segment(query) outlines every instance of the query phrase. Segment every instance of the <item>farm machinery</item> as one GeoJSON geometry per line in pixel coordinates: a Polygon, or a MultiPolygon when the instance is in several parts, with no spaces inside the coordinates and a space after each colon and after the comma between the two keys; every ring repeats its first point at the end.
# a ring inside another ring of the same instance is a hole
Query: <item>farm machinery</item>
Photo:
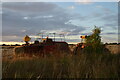
{"type": "Polygon", "coordinates": [[[75,55],[81,53],[79,54],[86,53],[110,53],[110,51],[104,46],[106,45],[101,43],[99,38],[98,37],[92,38],[90,38],[94,36],[92,35],[88,35],[90,36],[85,35],[84,36],[80,36],[81,40],[81,43],[78,43],[74,49],[73,51],[73,55],[74,53],[75,55]],[[97,38],[99,39],[96,39],[97,38]]]}
{"type": "Polygon", "coordinates": [[[80,53],[81,53],[85,50],[82,50],[87,46],[86,43],[85,39],[87,38],[87,35],[82,35],[81,37],[80,35],[81,41],[79,44],[78,42],[75,48],[74,47],[73,54],[77,55],[75,54],[80,53]]]}
{"type": "Polygon", "coordinates": [[[30,37],[26,35],[24,38],[25,44],[23,44],[23,45],[19,47],[15,47],[15,54],[19,55],[23,54],[21,55],[31,55],[29,56],[35,55],[40,56],[49,55],[53,55],[51,54],[56,55],[63,53],[67,53],[65,54],[71,53],[71,52],[68,46],[68,43],[64,41],[63,40],[61,37],[62,34],[60,34],[61,41],[55,41],[56,37],[55,39],[55,33],[53,33],[54,35],[54,39],[50,38],[49,38],[48,34],[46,38],[44,38],[43,34],[39,33],[38,35],[41,37],[35,38],[37,39],[33,42],[35,43],[30,44],[29,41],[32,39],[30,37]],[[39,35],[41,34],[41,36],[39,35]]]}

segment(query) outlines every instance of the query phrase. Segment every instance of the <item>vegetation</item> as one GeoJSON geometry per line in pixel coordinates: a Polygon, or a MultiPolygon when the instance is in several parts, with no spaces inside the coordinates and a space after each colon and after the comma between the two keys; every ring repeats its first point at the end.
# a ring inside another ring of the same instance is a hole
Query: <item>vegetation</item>
{"type": "Polygon", "coordinates": [[[119,60],[120,55],[106,54],[83,54],[75,56],[67,55],[58,56],[54,57],[54,56],[42,58],[36,58],[38,57],[32,58],[26,58],[28,57],[14,59],[12,60],[3,60],[2,70],[3,78],[120,78],[120,58],[119,60]]]}
{"type": "Polygon", "coordinates": [[[93,33],[91,35],[87,36],[86,41],[86,45],[87,45],[85,49],[85,52],[90,53],[102,53],[104,48],[104,45],[102,44],[100,35],[101,31],[100,28],[99,28],[95,26],[95,27],[92,31],[93,33]]]}

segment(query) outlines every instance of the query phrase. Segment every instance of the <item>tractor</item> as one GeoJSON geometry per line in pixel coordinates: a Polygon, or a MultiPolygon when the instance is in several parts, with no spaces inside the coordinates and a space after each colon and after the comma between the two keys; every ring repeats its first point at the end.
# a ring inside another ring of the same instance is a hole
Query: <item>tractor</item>
{"type": "Polygon", "coordinates": [[[19,47],[15,47],[14,51],[15,49],[15,55],[27,55],[32,56],[33,55],[38,56],[53,55],[58,55],[63,53],[64,55],[64,53],[67,54],[71,53],[71,52],[68,46],[68,43],[64,41],[63,42],[61,38],[61,41],[55,41],[55,34],[54,37],[54,42],[52,38],[48,38],[50,37],[48,36],[45,38],[43,38],[43,33],[41,38],[38,38],[34,41],[35,42],[31,44],[28,42],[32,39],[30,37],[26,35],[24,38],[25,44],[23,44],[23,45],[19,47]],[[40,41],[38,40],[40,39],[40,41]]]}
{"type": "Polygon", "coordinates": [[[76,55],[78,53],[83,53],[84,52],[84,48],[87,46],[86,43],[85,39],[87,38],[87,35],[83,35],[79,37],[81,38],[81,43],[77,43],[76,47],[74,48],[73,53],[74,54],[76,55]]]}

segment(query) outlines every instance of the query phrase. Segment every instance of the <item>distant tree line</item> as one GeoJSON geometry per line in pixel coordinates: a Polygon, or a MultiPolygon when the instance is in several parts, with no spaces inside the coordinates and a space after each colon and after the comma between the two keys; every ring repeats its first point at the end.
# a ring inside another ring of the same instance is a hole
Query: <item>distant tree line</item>
{"type": "Polygon", "coordinates": [[[4,44],[0,45],[1,46],[22,46],[19,44],[9,45],[7,44],[4,44]]]}
{"type": "Polygon", "coordinates": [[[107,45],[120,45],[120,43],[104,43],[107,45]]]}

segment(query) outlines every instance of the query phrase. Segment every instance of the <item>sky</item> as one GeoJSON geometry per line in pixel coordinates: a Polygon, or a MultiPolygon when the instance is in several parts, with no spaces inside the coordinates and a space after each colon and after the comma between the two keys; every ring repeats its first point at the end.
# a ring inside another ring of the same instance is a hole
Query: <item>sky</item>
{"type": "Polygon", "coordinates": [[[116,2],[71,2],[3,2],[2,5],[2,10],[0,13],[1,15],[2,13],[2,41],[5,42],[19,42],[23,41],[23,37],[26,35],[28,35],[33,39],[30,41],[34,41],[38,33],[51,33],[64,34],[65,36],[65,41],[67,41],[69,43],[76,43],[80,42],[80,36],[83,35],[88,35],[92,34],[92,29],[94,29],[95,24],[96,26],[101,28],[102,32],[101,31],[102,42],[106,43],[114,42],[118,42],[118,3],[116,2]]]}

